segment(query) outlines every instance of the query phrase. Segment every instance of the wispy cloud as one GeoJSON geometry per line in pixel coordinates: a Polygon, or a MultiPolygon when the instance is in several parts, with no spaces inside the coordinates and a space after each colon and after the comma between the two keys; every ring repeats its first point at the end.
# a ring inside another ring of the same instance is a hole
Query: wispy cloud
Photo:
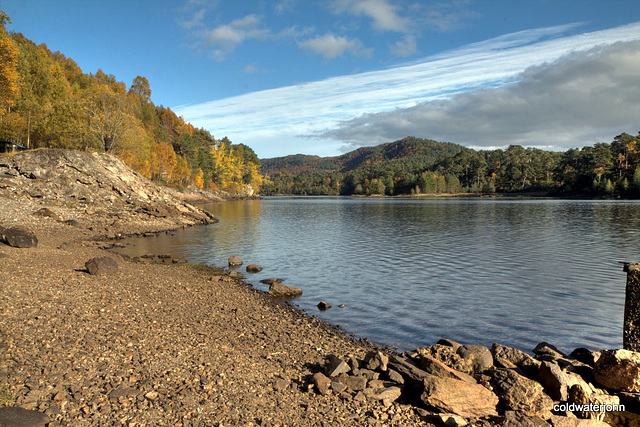
{"type": "Polygon", "coordinates": [[[412,35],[406,35],[403,39],[398,41],[392,45],[389,46],[390,53],[394,56],[402,57],[406,57],[418,53],[416,37],[412,35]]]}
{"type": "Polygon", "coordinates": [[[365,48],[361,42],[357,39],[352,39],[341,36],[337,36],[331,33],[327,33],[322,36],[317,36],[311,39],[297,43],[301,48],[323,56],[327,59],[330,59],[341,56],[346,52],[347,52],[356,56],[370,56],[373,51],[369,48],[365,48]]]}
{"type": "Polygon", "coordinates": [[[496,88],[479,89],[455,95],[450,98],[420,103],[413,107],[365,115],[343,122],[336,128],[321,133],[321,137],[339,140],[353,146],[369,145],[372,140],[393,140],[408,135],[418,135],[480,147],[492,147],[513,144],[544,146],[555,149],[564,149],[608,139],[623,131],[635,132],[640,124],[640,73],[637,59],[640,55],[640,41],[601,46],[585,52],[575,52],[554,62],[528,68],[517,77],[519,81],[496,88]]]}
{"type": "Polygon", "coordinates": [[[236,46],[248,39],[264,39],[271,34],[269,30],[260,27],[260,18],[256,15],[251,14],[233,21],[228,24],[222,25],[212,29],[203,31],[201,34],[203,42],[205,46],[211,46],[214,48],[213,55],[217,60],[222,60],[226,54],[234,50],[236,46]]]}
{"type": "Polygon", "coordinates": [[[406,32],[408,27],[409,20],[399,15],[399,8],[391,4],[386,0],[335,0],[331,3],[331,7],[334,13],[339,14],[347,13],[358,16],[363,15],[373,20],[373,27],[380,30],[406,32]]]}
{"type": "MultiPolygon", "coordinates": [[[[390,140],[407,135],[410,129],[419,137],[436,137],[430,129],[414,127],[416,121],[426,119],[435,125],[437,117],[454,119],[457,112],[472,111],[463,107],[489,99],[484,93],[509,83],[515,88],[521,82],[529,82],[528,90],[512,94],[504,87],[497,98],[503,100],[490,105],[493,114],[487,113],[483,118],[492,128],[483,136],[461,140],[464,134],[442,132],[439,139],[478,145],[482,144],[503,145],[513,143],[555,145],[560,146],[574,140],[574,145],[591,144],[592,140],[583,141],[585,123],[576,123],[581,116],[585,121],[589,116],[575,111],[586,108],[587,97],[572,97],[573,103],[561,104],[566,111],[556,107],[557,117],[542,116],[553,120],[555,133],[545,137],[544,141],[535,138],[535,129],[544,130],[545,123],[534,119],[533,109],[525,110],[531,123],[517,140],[511,139],[512,133],[500,131],[509,120],[500,114],[514,110],[515,94],[521,103],[534,102],[525,93],[536,94],[532,87],[536,75],[561,77],[563,72],[551,73],[562,61],[550,67],[547,73],[537,74],[531,67],[553,62],[573,52],[586,52],[595,47],[640,40],[640,22],[607,30],[563,37],[563,33],[575,27],[565,26],[525,31],[474,44],[411,64],[378,71],[338,77],[306,84],[256,92],[196,105],[176,107],[175,111],[196,125],[210,129],[215,136],[228,136],[234,141],[250,144],[261,157],[284,155],[299,152],[333,155],[343,146],[372,145],[390,140]],[[380,134],[364,131],[367,126],[381,130],[380,134]],[[474,91],[466,98],[457,98],[456,94],[474,91]],[[393,120],[406,120],[407,127],[403,128],[393,120]],[[574,117],[562,127],[562,116],[574,117]],[[426,105],[443,107],[419,110],[426,105]],[[385,122],[394,133],[384,127],[385,122]]],[[[631,98],[616,90],[610,101],[595,99],[592,103],[606,102],[611,117],[619,108],[629,108],[629,99],[638,101],[635,92],[631,98]]],[[[574,81],[570,72],[561,86],[548,85],[539,87],[539,98],[544,95],[543,88],[565,87],[574,81]]],[[[637,57],[610,53],[610,60],[629,61],[637,57]]],[[[593,89],[589,96],[607,97],[593,89]]],[[[607,88],[614,90],[619,83],[613,82],[607,88]]],[[[575,66],[559,70],[580,71],[575,66]]],[[[620,79],[621,75],[612,73],[611,78],[620,79]]],[[[596,55],[597,51],[591,51],[585,58],[596,55]]],[[[639,81],[637,74],[632,74],[632,80],[639,81]]],[[[603,138],[611,138],[607,129],[603,138]]],[[[449,124],[449,129],[455,129],[455,124],[449,124]]]]}

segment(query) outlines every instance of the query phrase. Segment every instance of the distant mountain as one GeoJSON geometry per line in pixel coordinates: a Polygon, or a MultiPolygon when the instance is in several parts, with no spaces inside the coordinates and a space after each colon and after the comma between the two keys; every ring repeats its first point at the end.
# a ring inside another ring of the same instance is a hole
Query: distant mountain
{"type": "Polygon", "coordinates": [[[271,175],[278,173],[301,174],[310,174],[322,172],[334,172],[347,173],[358,169],[375,167],[390,163],[411,159],[412,162],[417,162],[426,167],[453,156],[462,151],[463,147],[457,144],[437,142],[432,140],[411,137],[407,137],[400,140],[371,147],[362,147],[340,156],[328,157],[323,157],[299,154],[275,158],[261,159],[261,173],[271,175]]]}

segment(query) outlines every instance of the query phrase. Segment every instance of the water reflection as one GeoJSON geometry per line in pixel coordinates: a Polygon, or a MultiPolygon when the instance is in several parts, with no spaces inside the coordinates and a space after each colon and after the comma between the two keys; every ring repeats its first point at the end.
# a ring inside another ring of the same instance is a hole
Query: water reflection
{"type": "Polygon", "coordinates": [[[639,260],[640,203],[619,201],[588,201],[449,199],[268,198],[258,201],[226,202],[207,206],[221,220],[219,224],[187,229],[169,236],[137,240],[135,250],[139,253],[170,253],[198,262],[225,266],[227,257],[234,254],[266,268],[249,279],[257,288],[266,289],[258,280],[269,277],[282,277],[291,285],[304,288],[304,295],[295,301],[299,307],[361,336],[405,349],[431,344],[441,337],[488,345],[495,341],[529,350],[543,339],[568,351],[579,346],[597,348],[620,347],[625,277],[617,262],[639,260]],[[314,306],[323,299],[335,307],[319,313],[314,306]],[[334,308],[343,303],[347,305],[345,309],[334,308]]]}

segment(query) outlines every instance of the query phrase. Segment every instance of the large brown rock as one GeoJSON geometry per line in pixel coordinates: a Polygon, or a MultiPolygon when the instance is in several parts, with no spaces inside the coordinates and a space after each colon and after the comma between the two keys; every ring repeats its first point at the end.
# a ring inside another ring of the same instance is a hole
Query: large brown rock
{"type": "Polygon", "coordinates": [[[547,419],[551,414],[551,410],[553,406],[553,400],[545,394],[541,384],[519,374],[514,369],[497,369],[494,373],[490,382],[495,392],[500,399],[500,403],[504,410],[512,410],[524,413],[525,415],[547,419]]]}
{"type": "Polygon", "coordinates": [[[303,291],[299,288],[293,287],[288,286],[278,282],[274,282],[270,284],[268,293],[272,296],[277,297],[292,297],[302,295],[303,291]]]}
{"type": "Polygon", "coordinates": [[[424,390],[421,396],[421,400],[429,407],[436,409],[437,411],[456,414],[465,417],[472,418],[497,415],[497,405],[499,401],[498,397],[492,392],[479,384],[465,381],[453,378],[442,378],[428,373],[424,380],[424,390]]]}
{"type": "Polygon", "coordinates": [[[421,356],[428,355],[442,362],[446,365],[455,370],[469,374],[474,374],[472,363],[470,363],[458,354],[457,351],[462,346],[454,342],[446,340],[440,340],[437,344],[424,348],[417,349],[416,352],[421,356]],[[440,344],[445,342],[448,344],[440,344]],[[458,345],[448,345],[450,344],[456,344],[458,345]]]}
{"type": "Polygon", "coordinates": [[[117,272],[118,268],[118,264],[113,258],[104,256],[106,257],[98,257],[88,260],[85,264],[87,271],[92,275],[111,275],[117,272]]]}
{"type": "Polygon", "coordinates": [[[596,381],[606,387],[614,390],[632,392],[640,392],[640,353],[633,351],[619,349],[621,350],[613,350],[603,351],[595,366],[594,372],[596,381]]]}
{"type": "Polygon", "coordinates": [[[38,240],[34,233],[27,229],[22,227],[14,227],[4,228],[0,227],[0,240],[12,247],[19,248],[35,248],[38,244],[38,240]]]}
{"type": "Polygon", "coordinates": [[[513,369],[518,368],[529,377],[533,378],[537,378],[539,366],[542,363],[529,355],[517,349],[494,343],[492,346],[491,351],[495,366],[499,368],[513,369]]]}
{"type": "Polygon", "coordinates": [[[466,373],[460,372],[447,366],[442,362],[428,355],[423,355],[420,360],[420,364],[422,369],[429,374],[442,378],[451,378],[471,383],[476,383],[475,379],[466,373]]]}

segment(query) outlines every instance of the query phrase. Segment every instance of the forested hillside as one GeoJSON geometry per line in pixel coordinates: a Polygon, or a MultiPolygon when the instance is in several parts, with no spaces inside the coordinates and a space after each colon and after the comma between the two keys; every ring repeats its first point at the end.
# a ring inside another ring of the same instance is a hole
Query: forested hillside
{"type": "Polygon", "coordinates": [[[147,177],[166,184],[181,186],[194,185],[201,189],[247,192],[248,186],[257,191],[263,179],[259,173],[259,160],[251,148],[242,144],[233,144],[227,138],[215,139],[207,130],[195,128],[168,108],[154,105],[148,80],[142,76],[136,77],[129,87],[99,69],[95,74],[85,74],[73,60],[58,52],[51,52],[46,45],[36,45],[19,33],[7,33],[5,26],[10,17],[0,11],[0,139],[17,142],[30,148],[53,147],[108,151],[120,156],[130,167],[147,177]]]}
{"type": "Polygon", "coordinates": [[[567,195],[616,196],[634,198],[640,197],[640,133],[635,136],[623,132],[610,143],[599,143],[579,149],[571,149],[563,153],[511,145],[505,150],[478,151],[453,144],[408,137],[398,141],[374,147],[365,147],[338,157],[294,156],[262,160],[262,172],[268,176],[268,183],[263,187],[262,194],[331,195],[398,195],[432,193],[521,193],[532,192],[562,196],[567,195]]]}

